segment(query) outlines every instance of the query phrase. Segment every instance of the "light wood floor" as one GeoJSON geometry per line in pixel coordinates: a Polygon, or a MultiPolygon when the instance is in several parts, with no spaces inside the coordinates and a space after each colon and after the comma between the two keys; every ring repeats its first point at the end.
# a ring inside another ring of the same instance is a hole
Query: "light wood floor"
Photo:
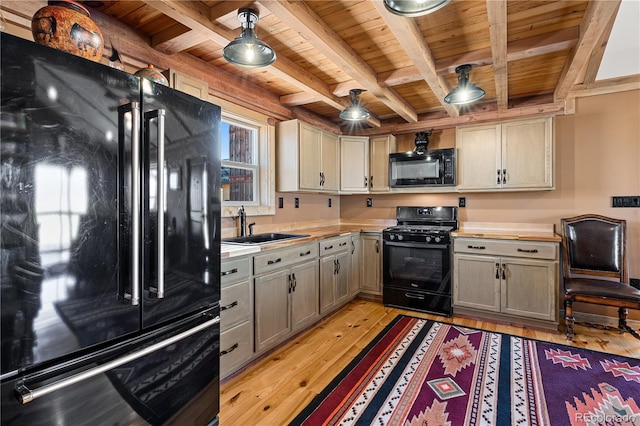
{"type": "MultiPolygon", "coordinates": [[[[488,330],[559,343],[567,344],[564,332],[555,333],[458,317],[449,318],[386,307],[380,303],[356,299],[312,328],[302,333],[222,384],[220,399],[221,406],[220,419],[221,426],[250,425],[286,425],[398,314],[404,314],[488,330]]],[[[573,346],[640,358],[640,341],[627,334],[576,325],[573,346]]]]}

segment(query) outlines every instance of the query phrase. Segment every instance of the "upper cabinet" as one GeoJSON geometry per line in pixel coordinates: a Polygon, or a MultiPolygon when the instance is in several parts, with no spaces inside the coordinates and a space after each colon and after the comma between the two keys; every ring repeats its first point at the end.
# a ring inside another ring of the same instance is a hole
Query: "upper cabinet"
{"type": "Polygon", "coordinates": [[[290,120],[279,123],[277,129],[277,169],[276,190],[282,192],[303,191],[324,192],[339,192],[339,168],[340,148],[338,136],[298,120],[290,120]]]}
{"type": "Polygon", "coordinates": [[[366,137],[342,136],[340,140],[341,148],[341,183],[340,188],[343,193],[350,193],[388,192],[390,188],[388,175],[389,161],[389,154],[395,151],[396,145],[395,136],[391,135],[386,136],[366,137]]]}
{"type": "Polygon", "coordinates": [[[534,190],[553,189],[553,163],[554,155],[553,132],[553,116],[532,119],[508,121],[479,125],[459,127],[456,133],[456,145],[458,149],[458,190],[464,191],[519,190],[534,190]]]}

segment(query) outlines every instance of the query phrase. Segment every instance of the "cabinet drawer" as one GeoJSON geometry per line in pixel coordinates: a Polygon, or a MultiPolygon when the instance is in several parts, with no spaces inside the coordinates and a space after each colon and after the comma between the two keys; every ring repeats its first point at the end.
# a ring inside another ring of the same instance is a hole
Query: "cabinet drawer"
{"type": "Polygon", "coordinates": [[[251,286],[248,280],[221,288],[220,317],[221,315],[221,330],[223,331],[242,321],[246,321],[250,319],[251,305],[251,286]]]}
{"type": "Polygon", "coordinates": [[[269,251],[264,254],[254,256],[254,275],[258,275],[264,273],[273,271],[315,258],[318,254],[318,247],[317,243],[310,243],[306,244],[302,244],[278,250],[269,251]]]}
{"type": "Polygon", "coordinates": [[[541,259],[548,259],[553,260],[557,259],[558,244],[532,241],[519,241],[470,238],[456,238],[454,241],[454,252],[459,253],[470,253],[482,255],[492,255],[541,259]]]}
{"type": "Polygon", "coordinates": [[[221,333],[220,338],[220,372],[222,379],[246,363],[251,359],[253,353],[252,346],[251,322],[246,322],[221,333]]]}
{"type": "Polygon", "coordinates": [[[319,249],[319,256],[324,256],[333,254],[342,251],[350,249],[350,243],[351,239],[350,235],[346,235],[338,237],[331,238],[320,241],[318,245],[319,249]]]}
{"type": "Polygon", "coordinates": [[[221,286],[223,287],[227,284],[243,280],[250,276],[251,270],[251,265],[250,258],[242,258],[240,259],[230,260],[221,262],[221,286]]]}

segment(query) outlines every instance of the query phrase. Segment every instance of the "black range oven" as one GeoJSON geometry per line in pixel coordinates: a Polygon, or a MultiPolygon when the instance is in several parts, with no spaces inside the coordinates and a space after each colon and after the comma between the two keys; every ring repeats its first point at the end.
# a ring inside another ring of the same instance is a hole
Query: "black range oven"
{"type": "Polygon", "coordinates": [[[421,207],[401,206],[396,209],[397,226],[385,229],[383,233],[383,301],[384,305],[448,316],[452,314],[451,300],[452,272],[452,246],[450,232],[458,228],[457,207],[421,207]]]}

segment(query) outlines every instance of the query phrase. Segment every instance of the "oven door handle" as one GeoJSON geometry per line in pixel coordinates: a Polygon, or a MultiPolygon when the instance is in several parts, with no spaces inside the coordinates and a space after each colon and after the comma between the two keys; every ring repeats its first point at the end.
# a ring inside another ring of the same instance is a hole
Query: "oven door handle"
{"type": "Polygon", "coordinates": [[[451,244],[429,244],[418,242],[409,242],[405,243],[399,242],[394,242],[384,241],[384,246],[397,247],[406,247],[413,248],[428,249],[432,249],[449,250],[451,244]]]}

